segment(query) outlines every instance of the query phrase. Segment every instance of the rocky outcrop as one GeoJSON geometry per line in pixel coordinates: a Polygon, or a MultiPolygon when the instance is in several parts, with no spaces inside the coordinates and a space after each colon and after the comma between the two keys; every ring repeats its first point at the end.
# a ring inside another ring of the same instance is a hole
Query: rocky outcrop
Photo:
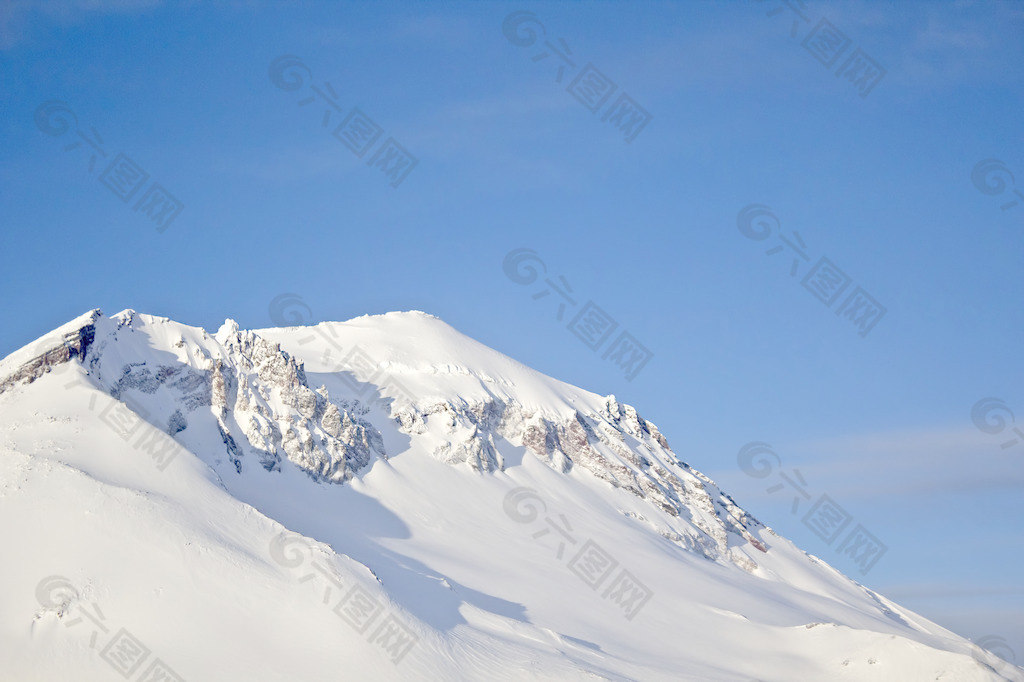
{"type": "Polygon", "coordinates": [[[316,479],[335,483],[347,481],[376,456],[386,457],[382,439],[378,431],[342,401],[332,401],[326,387],[314,390],[309,387],[302,363],[252,332],[240,330],[235,323],[227,321],[216,337],[227,357],[212,361],[209,373],[212,404],[229,456],[239,471],[246,451],[252,452],[263,468],[273,471],[279,469],[283,457],[294,463],[316,479]]]}
{"type": "Polygon", "coordinates": [[[71,331],[46,337],[0,381],[0,392],[22,383],[31,382],[57,366],[76,359],[85,366],[94,384],[125,404],[142,419],[174,437],[199,421],[197,414],[211,415],[228,461],[239,473],[250,458],[269,471],[278,470],[286,458],[318,480],[344,483],[376,456],[387,457],[379,432],[359,415],[358,409],[344,401],[333,401],[324,387],[316,391],[309,387],[302,364],[274,345],[228,320],[218,334],[219,347],[190,345],[183,337],[171,342],[170,347],[178,353],[178,361],[154,363],[151,358],[116,362],[120,355],[103,351],[115,347],[118,335],[134,333],[138,318],[130,309],[106,321],[106,336],[96,344],[97,321],[103,314],[96,309],[71,331]]]}
{"type": "Polygon", "coordinates": [[[696,535],[683,535],[658,525],[658,533],[688,549],[699,552],[711,559],[725,557],[751,571],[756,565],[729,548],[729,533],[736,534],[765,552],[765,548],[750,531],[762,525],[741,509],[704,476],[676,458],[655,425],[639,416],[634,408],[618,403],[613,396],[607,397],[600,410],[589,415],[574,410],[571,415],[560,417],[528,410],[516,402],[496,398],[473,404],[462,401],[446,401],[427,406],[407,407],[392,415],[399,429],[413,437],[432,431],[445,441],[434,449],[435,457],[450,464],[466,464],[482,473],[504,469],[504,461],[495,443],[502,439],[525,449],[555,469],[567,473],[578,466],[611,485],[643,499],[671,517],[682,517],[700,532],[696,535]]]}
{"type": "Polygon", "coordinates": [[[96,330],[95,323],[103,314],[97,309],[80,318],[79,324],[73,325],[72,329],[61,334],[45,337],[35,344],[35,348],[30,353],[30,357],[6,376],[0,379],[0,394],[19,384],[31,383],[54,368],[74,360],[83,363],[95,338],[96,330]]]}

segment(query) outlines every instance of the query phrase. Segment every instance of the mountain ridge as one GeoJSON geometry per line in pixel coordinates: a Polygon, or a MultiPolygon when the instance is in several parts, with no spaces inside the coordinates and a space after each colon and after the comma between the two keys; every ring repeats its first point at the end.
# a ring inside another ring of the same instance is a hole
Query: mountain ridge
{"type": "MultiPolygon", "coordinates": [[[[0,434],[9,470],[0,500],[17,499],[24,516],[40,511],[13,484],[23,476],[46,497],[46,481],[57,475],[82,509],[116,527],[118,522],[94,503],[93,486],[113,486],[120,506],[145,529],[169,529],[140,545],[142,557],[179,555],[163,573],[124,574],[85,546],[72,553],[111,597],[155,581],[175,585],[188,577],[214,606],[225,604],[209,583],[255,614],[301,589],[281,582],[291,567],[305,566],[380,607],[365,627],[339,603],[336,616],[372,644],[416,641],[395,660],[387,645],[362,649],[310,606],[293,606],[303,621],[315,622],[349,643],[344,656],[319,651],[316,659],[350,664],[385,679],[500,677],[494,668],[505,666],[509,680],[599,675],[607,679],[897,679],[1019,679],[1017,670],[801,552],[746,512],[708,478],[675,456],[661,432],[629,405],[559,382],[464,336],[439,319],[421,312],[393,313],[313,326],[244,330],[228,319],[216,333],[128,310],[107,318],[92,310],[0,361],[0,434]],[[196,567],[190,543],[168,549],[172,537],[203,538],[200,565],[236,565],[235,579],[265,598],[258,602],[196,567]],[[679,638],[706,642],[691,652],[669,643],[679,638]],[[543,665],[513,663],[528,651],[543,665]],[[774,668],[756,663],[781,656],[788,663],[774,668]],[[291,542],[302,548],[301,560],[281,548],[291,542]],[[557,543],[555,560],[539,550],[557,543]],[[726,655],[739,647],[751,662],[726,655]],[[543,574],[551,587],[527,578],[543,574]]],[[[241,669],[197,655],[197,641],[165,632],[167,647],[179,653],[182,679],[205,679],[213,668],[234,676],[241,669]]],[[[72,506],[48,511],[85,537],[96,533],[72,506]]],[[[185,589],[166,587],[214,622],[240,627],[231,613],[215,616],[185,589]]],[[[47,606],[33,617],[49,623],[48,639],[65,616],[47,606]]],[[[27,546],[29,536],[8,528],[10,547],[27,546]]],[[[149,614],[125,607],[139,622],[150,623],[149,614]]],[[[123,551],[98,538],[107,550],[127,562],[123,551]]],[[[241,640],[230,639],[227,649],[249,651],[241,640]]],[[[329,679],[309,668],[302,679],[329,679]]],[[[260,635],[267,652],[284,652],[260,635]]],[[[281,630],[257,619],[280,640],[281,630]]],[[[38,567],[36,581],[53,571],[38,567]]]]}

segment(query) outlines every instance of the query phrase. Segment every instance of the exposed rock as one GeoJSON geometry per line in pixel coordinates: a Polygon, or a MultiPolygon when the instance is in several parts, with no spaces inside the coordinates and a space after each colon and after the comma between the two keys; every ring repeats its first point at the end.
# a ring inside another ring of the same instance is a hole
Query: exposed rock
{"type": "Polygon", "coordinates": [[[435,447],[434,456],[449,464],[467,464],[474,470],[486,472],[504,469],[504,462],[494,443],[500,438],[525,448],[553,468],[566,472],[578,466],[611,485],[625,490],[645,500],[672,517],[684,517],[701,531],[700,535],[684,535],[659,527],[657,532],[690,550],[699,552],[711,559],[722,557],[743,565],[744,570],[753,570],[757,566],[729,548],[728,533],[738,534],[765,552],[763,545],[755,540],[749,529],[762,527],[758,521],[738,508],[732,500],[723,494],[713,500],[705,486],[708,479],[677,459],[656,427],[638,415],[634,408],[619,403],[610,395],[598,413],[582,414],[577,411],[562,418],[530,412],[517,403],[493,399],[473,405],[449,401],[419,408],[407,408],[393,417],[399,429],[411,435],[423,434],[434,424],[444,435],[447,441],[435,447]],[[658,462],[666,462],[679,470],[674,473],[658,462]]]}
{"type": "Polygon", "coordinates": [[[187,421],[179,409],[172,414],[168,420],[167,434],[173,437],[176,434],[186,429],[188,425],[187,421]]]}
{"type": "Polygon", "coordinates": [[[209,349],[190,344],[180,335],[168,344],[179,351],[177,363],[154,364],[143,361],[113,363],[102,351],[121,334],[132,334],[142,319],[131,309],[114,316],[109,336],[95,347],[96,322],[103,314],[97,310],[77,321],[77,327],[58,336],[50,335],[0,382],[0,393],[22,382],[31,382],[56,366],[77,359],[86,362],[95,382],[146,420],[172,436],[189,427],[189,414],[209,408],[229,462],[241,473],[248,451],[269,471],[278,470],[285,457],[317,480],[343,483],[377,456],[386,457],[381,434],[344,401],[332,401],[325,388],[315,391],[307,385],[303,365],[278,347],[228,320],[216,337],[224,354],[213,358],[209,349]]]}
{"type": "Polygon", "coordinates": [[[95,323],[103,314],[97,309],[80,318],[81,324],[55,338],[44,338],[42,343],[38,344],[27,361],[0,380],[0,394],[17,385],[23,383],[31,383],[44,374],[50,372],[53,368],[76,359],[81,363],[85,362],[86,357],[95,339],[96,328],[95,323]]]}

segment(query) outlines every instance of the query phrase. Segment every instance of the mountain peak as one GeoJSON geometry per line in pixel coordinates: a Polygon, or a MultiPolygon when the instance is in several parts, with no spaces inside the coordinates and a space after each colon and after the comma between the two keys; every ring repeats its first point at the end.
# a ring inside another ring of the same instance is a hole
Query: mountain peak
{"type": "Polygon", "coordinates": [[[228,336],[232,336],[236,334],[240,331],[240,327],[236,321],[227,317],[224,322],[218,330],[215,336],[218,342],[223,344],[228,336]]]}
{"type": "MultiPolygon", "coordinates": [[[[228,318],[216,333],[128,310],[108,318],[92,310],[0,362],[0,486],[0,504],[11,519],[3,546],[20,558],[0,586],[4,632],[27,632],[21,645],[52,666],[52,679],[109,677],[103,658],[69,634],[101,594],[103,609],[173,663],[179,679],[324,679],[324,671],[344,669],[358,679],[804,679],[997,680],[996,661],[952,634],[841,575],[758,522],[704,475],[679,460],[655,425],[612,395],[602,397],[547,377],[460,333],[435,316],[413,310],[300,327],[245,330],[228,318]],[[166,628],[167,613],[190,619],[199,629],[166,628]],[[210,633],[217,633],[218,657],[209,657],[210,633]]],[[[39,677],[27,667],[15,679],[39,677]]]]}

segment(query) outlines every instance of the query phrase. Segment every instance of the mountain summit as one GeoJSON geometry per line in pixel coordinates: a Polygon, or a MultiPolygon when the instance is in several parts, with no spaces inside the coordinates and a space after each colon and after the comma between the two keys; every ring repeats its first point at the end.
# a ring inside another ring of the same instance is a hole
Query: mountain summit
{"type": "Polygon", "coordinates": [[[10,559],[0,569],[0,679],[20,680],[165,680],[744,680],[1023,680],[1022,671],[842,575],[760,524],[710,480],[674,455],[665,436],[632,407],[550,378],[463,335],[436,317],[415,310],[301,327],[244,330],[229,319],[215,333],[128,310],[108,318],[95,309],[0,360],[0,538],[10,559]]]}

